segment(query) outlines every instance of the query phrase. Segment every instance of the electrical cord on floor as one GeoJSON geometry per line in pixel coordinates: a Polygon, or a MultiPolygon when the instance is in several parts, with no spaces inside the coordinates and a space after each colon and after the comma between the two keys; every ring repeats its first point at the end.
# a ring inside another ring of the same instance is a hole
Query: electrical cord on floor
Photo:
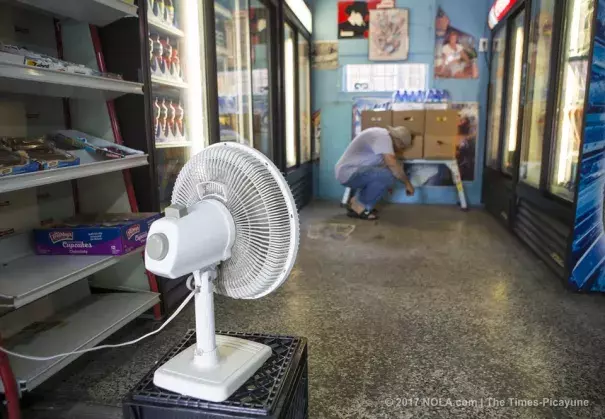
{"type": "MultiPolygon", "coordinates": [[[[162,331],[185,307],[195,295],[196,291],[192,290],[192,291],[170,317],[157,329],[149,333],[134,340],[116,344],[112,344],[102,345],[91,348],[48,356],[33,356],[14,352],[0,346],[0,351],[12,356],[19,358],[37,361],[46,361],[77,354],[83,354],[104,349],[117,348],[132,345],[137,343],[162,331]]],[[[189,289],[192,289],[191,283],[192,275],[187,281],[187,285],[189,289]]]]}

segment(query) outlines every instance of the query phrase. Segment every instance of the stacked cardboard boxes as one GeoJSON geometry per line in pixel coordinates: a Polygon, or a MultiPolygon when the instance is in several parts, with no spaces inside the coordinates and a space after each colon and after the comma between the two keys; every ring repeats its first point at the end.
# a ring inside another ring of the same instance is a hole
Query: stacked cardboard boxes
{"type": "Polygon", "coordinates": [[[406,159],[454,159],[458,133],[458,123],[459,119],[457,110],[416,110],[412,111],[362,111],[362,130],[373,127],[405,126],[410,130],[413,136],[413,146],[403,151],[402,156],[406,159]]]}

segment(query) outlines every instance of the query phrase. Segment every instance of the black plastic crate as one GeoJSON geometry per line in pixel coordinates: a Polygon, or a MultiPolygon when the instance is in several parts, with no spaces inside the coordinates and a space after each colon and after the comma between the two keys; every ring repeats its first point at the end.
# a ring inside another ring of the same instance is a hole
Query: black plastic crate
{"type": "Polygon", "coordinates": [[[123,401],[123,413],[125,419],[162,419],[239,418],[304,419],[308,417],[307,343],[306,338],[217,331],[217,334],[233,336],[265,344],[272,348],[272,355],[258,371],[226,401],[218,403],[201,400],[171,392],[157,387],[152,383],[155,370],[184,349],[195,343],[195,330],[189,330],[181,341],[171,349],[135,387],[123,401]]]}

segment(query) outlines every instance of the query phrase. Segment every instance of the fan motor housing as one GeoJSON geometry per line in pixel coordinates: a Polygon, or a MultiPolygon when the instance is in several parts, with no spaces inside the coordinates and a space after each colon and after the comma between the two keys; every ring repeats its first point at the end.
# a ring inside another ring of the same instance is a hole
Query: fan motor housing
{"type": "Polygon", "coordinates": [[[169,278],[178,278],[199,270],[206,270],[231,257],[231,248],[235,240],[236,230],[233,218],[223,203],[214,199],[206,199],[193,205],[187,209],[186,214],[182,211],[166,211],[167,216],[156,221],[151,225],[148,237],[148,243],[145,253],[145,264],[147,269],[155,274],[169,278]]]}

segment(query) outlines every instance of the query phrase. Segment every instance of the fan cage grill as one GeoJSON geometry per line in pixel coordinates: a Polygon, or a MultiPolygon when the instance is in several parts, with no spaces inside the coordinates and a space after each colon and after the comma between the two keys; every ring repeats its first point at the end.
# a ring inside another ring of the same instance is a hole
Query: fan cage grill
{"type": "Polygon", "coordinates": [[[235,143],[221,143],[209,147],[193,157],[179,173],[172,196],[172,203],[189,207],[204,199],[216,199],[222,202],[232,215],[236,231],[236,235],[231,258],[220,264],[214,292],[234,298],[257,298],[267,294],[283,283],[291,270],[298,246],[298,216],[293,197],[286,182],[272,162],[256,150],[235,143]]]}

